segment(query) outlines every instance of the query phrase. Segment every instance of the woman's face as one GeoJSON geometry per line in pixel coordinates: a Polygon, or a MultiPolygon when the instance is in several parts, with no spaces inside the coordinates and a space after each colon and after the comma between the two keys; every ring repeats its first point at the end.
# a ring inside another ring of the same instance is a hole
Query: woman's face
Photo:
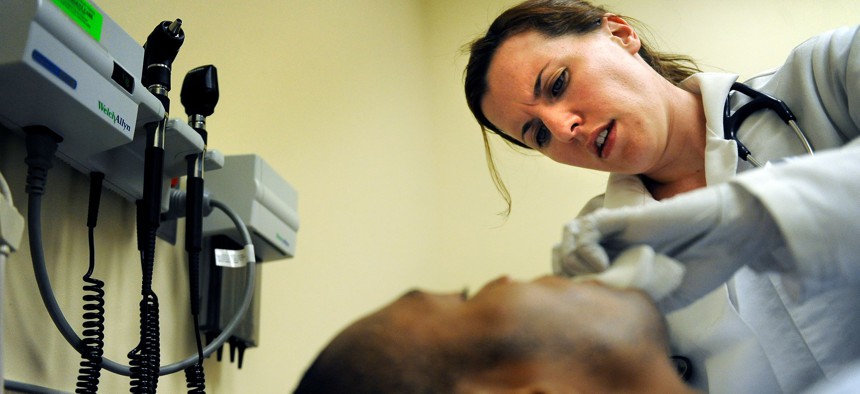
{"type": "Polygon", "coordinates": [[[571,35],[549,38],[535,31],[529,31],[512,36],[500,45],[490,64],[487,77],[489,88],[482,101],[482,109],[489,120],[506,134],[558,162],[584,168],[633,174],[647,172],[657,166],[665,149],[670,119],[667,100],[660,99],[667,83],[637,55],[641,43],[632,28],[617,16],[607,15],[598,30],[582,35],[571,35]]]}

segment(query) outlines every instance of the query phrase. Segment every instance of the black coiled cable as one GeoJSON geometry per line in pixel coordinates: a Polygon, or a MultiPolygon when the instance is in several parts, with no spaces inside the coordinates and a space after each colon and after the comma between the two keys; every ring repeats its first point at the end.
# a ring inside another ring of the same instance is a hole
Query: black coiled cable
{"type": "Polygon", "coordinates": [[[149,229],[142,246],[142,298],[140,302],[140,343],[128,355],[130,361],[131,393],[156,393],[160,361],[159,312],[158,299],[151,286],[153,276],[155,241],[155,229],[149,229]]]}
{"type": "Polygon", "coordinates": [[[157,296],[152,292],[148,292],[140,302],[140,311],[141,326],[140,333],[141,339],[139,345],[128,354],[130,361],[131,393],[156,393],[160,361],[159,350],[158,303],[157,296]]]}
{"type": "MultiPolygon", "coordinates": [[[[198,362],[184,370],[186,379],[186,386],[188,389],[188,393],[193,394],[201,394],[205,393],[205,378],[203,364],[203,359],[204,361],[201,338],[199,334],[196,338],[198,353],[198,362]]],[[[197,315],[193,316],[195,328],[199,327],[199,320],[197,315]]]]}
{"type": "Polygon", "coordinates": [[[193,394],[201,394],[205,393],[205,380],[203,366],[200,364],[196,364],[190,367],[189,367],[184,370],[186,378],[186,385],[188,389],[188,393],[193,394]]]}
{"type": "Polygon", "coordinates": [[[199,316],[198,314],[193,314],[193,324],[195,331],[195,337],[198,356],[198,361],[184,370],[186,379],[186,385],[189,390],[188,393],[202,394],[205,393],[205,377],[203,363],[205,358],[204,355],[202,341],[200,333],[199,316]]]}
{"type": "Polygon", "coordinates": [[[76,393],[83,394],[97,392],[101,370],[102,357],[104,352],[104,304],[104,282],[92,277],[95,265],[95,252],[94,231],[96,224],[104,174],[95,172],[91,174],[88,216],[87,222],[89,243],[89,265],[87,273],[83,277],[84,284],[83,327],[81,350],[82,360],[80,364],[76,393]]]}
{"type": "Polygon", "coordinates": [[[88,294],[83,295],[85,313],[83,315],[84,320],[82,337],[82,345],[84,349],[80,366],[76,393],[93,393],[97,392],[101,370],[104,342],[104,282],[90,277],[90,272],[82,279],[89,284],[82,287],[88,294]]]}

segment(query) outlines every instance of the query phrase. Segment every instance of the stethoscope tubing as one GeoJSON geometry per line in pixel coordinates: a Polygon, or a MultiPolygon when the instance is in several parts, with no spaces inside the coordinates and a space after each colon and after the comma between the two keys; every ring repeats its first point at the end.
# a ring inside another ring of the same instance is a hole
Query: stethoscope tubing
{"type": "Polygon", "coordinates": [[[729,92],[736,91],[746,95],[752,99],[732,113],[731,108],[731,95],[727,96],[724,111],[724,138],[734,140],[737,145],[739,157],[758,167],[763,166],[752,154],[748,148],[738,139],[737,133],[742,123],[753,113],[762,109],[771,109],[788,125],[790,126],[808,154],[814,155],[814,150],[805,135],[797,124],[795,115],[783,101],[754,89],[740,82],[734,82],[729,92]]]}

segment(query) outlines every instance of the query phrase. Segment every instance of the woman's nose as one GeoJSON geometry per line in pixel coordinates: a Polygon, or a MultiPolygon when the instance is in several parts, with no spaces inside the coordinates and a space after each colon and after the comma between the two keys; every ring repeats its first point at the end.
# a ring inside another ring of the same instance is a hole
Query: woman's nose
{"type": "Polygon", "coordinates": [[[572,112],[561,110],[556,108],[548,112],[544,119],[544,123],[554,138],[562,142],[567,143],[573,141],[579,134],[579,127],[581,123],[581,118],[572,112]]]}

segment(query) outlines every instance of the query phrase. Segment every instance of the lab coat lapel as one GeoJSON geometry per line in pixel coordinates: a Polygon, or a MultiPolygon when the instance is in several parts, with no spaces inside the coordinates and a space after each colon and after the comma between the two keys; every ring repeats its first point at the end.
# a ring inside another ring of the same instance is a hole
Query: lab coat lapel
{"type": "Polygon", "coordinates": [[[704,103],[707,130],[705,156],[707,185],[713,185],[725,182],[734,177],[737,172],[738,161],[737,146],[735,140],[728,140],[724,138],[723,120],[724,116],[723,109],[732,84],[737,80],[738,76],[734,74],[708,73],[698,73],[683,81],[680,86],[687,90],[701,95],[704,103]]]}

